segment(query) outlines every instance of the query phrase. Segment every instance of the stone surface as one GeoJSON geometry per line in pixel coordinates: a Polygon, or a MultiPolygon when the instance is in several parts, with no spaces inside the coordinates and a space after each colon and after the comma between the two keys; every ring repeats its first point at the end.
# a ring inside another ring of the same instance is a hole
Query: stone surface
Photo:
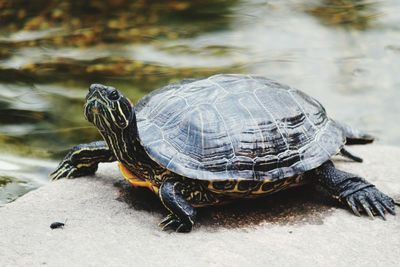
{"type": "MultiPolygon", "coordinates": [[[[122,179],[115,164],[102,164],[96,176],[53,182],[25,195],[16,201],[0,208],[0,266],[194,266],[398,266],[400,254],[400,216],[387,216],[387,221],[357,217],[324,197],[312,187],[297,188],[263,199],[244,201],[220,207],[201,209],[199,222],[190,234],[164,233],[157,226],[165,211],[154,196],[144,190],[135,190],[121,182],[115,182],[122,179]],[[53,221],[66,221],[64,229],[51,230],[49,226],[53,221]]],[[[400,148],[377,146],[349,147],[351,151],[363,157],[365,161],[361,164],[348,161],[338,157],[336,163],[338,167],[361,175],[385,192],[396,199],[400,197],[400,148]]]]}

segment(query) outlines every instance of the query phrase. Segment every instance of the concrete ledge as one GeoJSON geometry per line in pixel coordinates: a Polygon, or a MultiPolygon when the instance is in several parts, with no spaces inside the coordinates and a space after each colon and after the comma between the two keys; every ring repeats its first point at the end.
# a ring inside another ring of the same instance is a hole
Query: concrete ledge
{"type": "MultiPolygon", "coordinates": [[[[398,266],[400,253],[400,216],[387,216],[387,221],[377,219],[371,220],[366,217],[359,218],[322,196],[311,187],[299,188],[274,195],[269,198],[242,202],[222,207],[208,208],[200,210],[199,223],[191,234],[164,233],[156,226],[165,212],[155,197],[142,190],[135,190],[117,181],[122,179],[115,164],[102,164],[96,176],[53,182],[25,195],[16,201],[0,208],[0,266],[210,266],[398,266]],[[55,221],[66,220],[65,229],[50,230],[49,225],[55,221]]],[[[360,164],[337,158],[336,162],[338,167],[361,175],[389,195],[397,199],[400,195],[400,148],[373,145],[348,148],[365,159],[364,163],[360,164]]]]}

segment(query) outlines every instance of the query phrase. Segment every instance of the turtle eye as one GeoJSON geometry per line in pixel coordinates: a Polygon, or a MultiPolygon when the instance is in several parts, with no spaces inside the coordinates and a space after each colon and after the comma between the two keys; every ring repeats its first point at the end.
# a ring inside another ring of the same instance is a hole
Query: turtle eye
{"type": "Polygon", "coordinates": [[[109,92],[108,98],[111,100],[117,100],[119,99],[119,95],[118,91],[114,90],[110,93],[109,92]]]}

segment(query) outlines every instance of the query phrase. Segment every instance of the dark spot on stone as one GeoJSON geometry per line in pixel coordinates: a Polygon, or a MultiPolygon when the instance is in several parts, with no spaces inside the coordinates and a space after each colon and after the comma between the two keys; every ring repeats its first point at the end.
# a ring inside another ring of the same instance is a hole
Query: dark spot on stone
{"type": "MultiPolygon", "coordinates": [[[[198,227],[206,227],[211,230],[221,228],[236,228],[249,227],[264,224],[293,225],[300,224],[322,224],[324,218],[333,212],[333,207],[341,207],[338,203],[332,199],[317,191],[315,187],[311,185],[301,186],[303,187],[292,188],[264,197],[252,199],[241,199],[225,205],[198,208],[198,227]]],[[[149,190],[142,188],[136,188],[125,181],[119,181],[114,185],[120,189],[120,195],[117,200],[125,202],[135,209],[158,213],[164,216],[168,213],[156,195],[149,190]]]]}
{"type": "Polygon", "coordinates": [[[65,225],[65,223],[57,222],[53,222],[52,224],[51,222],[50,228],[53,229],[63,229],[63,228],[65,225]]]}

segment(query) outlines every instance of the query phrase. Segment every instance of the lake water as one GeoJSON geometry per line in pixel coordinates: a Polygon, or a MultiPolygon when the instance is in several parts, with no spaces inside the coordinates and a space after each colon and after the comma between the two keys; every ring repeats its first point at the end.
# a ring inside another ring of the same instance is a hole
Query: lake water
{"type": "Polygon", "coordinates": [[[330,116],[377,135],[379,144],[400,145],[400,104],[400,2],[396,0],[376,1],[350,0],[288,1],[114,1],[107,3],[84,1],[10,1],[0,2],[0,206],[23,194],[48,182],[48,175],[56,166],[58,161],[72,145],[100,139],[96,130],[83,119],[82,108],[88,86],[95,82],[114,86],[121,90],[135,102],[142,96],[159,87],[182,78],[202,77],[218,73],[253,73],[269,77],[302,90],[318,99],[326,108],[330,116]]]}

